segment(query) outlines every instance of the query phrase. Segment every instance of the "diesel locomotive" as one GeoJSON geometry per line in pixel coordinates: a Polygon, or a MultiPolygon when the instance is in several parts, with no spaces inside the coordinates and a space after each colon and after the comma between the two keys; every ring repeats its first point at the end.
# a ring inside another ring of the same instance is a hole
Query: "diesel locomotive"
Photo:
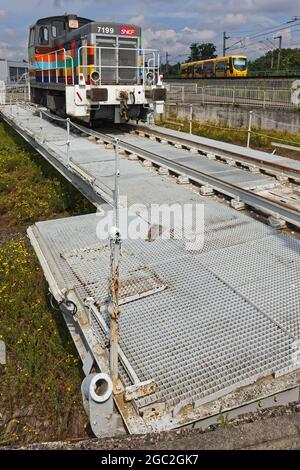
{"type": "Polygon", "coordinates": [[[129,120],[146,121],[150,112],[162,113],[166,94],[160,74],[160,60],[158,50],[142,49],[141,38],[141,28],[134,25],[109,22],[98,22],[72,15],[67,14],[63,16],[57,16],[40,19],[30,28],[28,49],[29,53],[29,76],[31,92],[31,100],[35,103],[46,107],[57,114],[76,118],[90,124],[100,121],[107,120],[116,123],[128,122],[129,120]]]}

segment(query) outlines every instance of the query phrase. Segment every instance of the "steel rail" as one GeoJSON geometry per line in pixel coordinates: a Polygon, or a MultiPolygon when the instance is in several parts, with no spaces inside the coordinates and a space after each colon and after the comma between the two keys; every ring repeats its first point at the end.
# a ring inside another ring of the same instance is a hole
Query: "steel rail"
{"type": "Polygon", "coordinates": [[[131,128],[137,132],[142,132],[146,134],[153,135],[162,139],[165,139],[172,144],[180,144],[188,148],[194,148],[204,153],[212,153],[222,159],[233,159],[242,163],[246,162],[251,164],[256,165],[266,171],[274,169],[282,172],[291,179],[296,179],[300,180],[300,171],[297,169],[291,168],[276,162],[269,162],[253,156],[241,155],[241,154],[217,148],[212,145],[202,144],[184,137],[170,136],[156,129],[152,129],[145,126],[131,126],[131,128]]]}
{"type": "MultiPolygon", "coordinates": [[[[143,148],[127,142],[119,138],[119,147],[123,149],[129,153],[133,153],[144,159],[151,161],[157,166],[161,166],[176,174],[187,176],[190,181],[203,185],[209,185],[217,192],[239,200],[251,207],[273,216],[278,216],[294,226],[300,227],[300,212],[296,211],[293,207],[285,203],[279,201],[275,201],[270,198],[257,194],[249,190],[244,189],[231,183],[224,182],[223,180],[194,169],[187,165],[170,160],[162,155],[159,155],[143,148]]],[[[112,144],[115,142],[115,138],[111,135],[98,132],[81,125],[75,125],[84,133],[88,134],[112,144]]]]}

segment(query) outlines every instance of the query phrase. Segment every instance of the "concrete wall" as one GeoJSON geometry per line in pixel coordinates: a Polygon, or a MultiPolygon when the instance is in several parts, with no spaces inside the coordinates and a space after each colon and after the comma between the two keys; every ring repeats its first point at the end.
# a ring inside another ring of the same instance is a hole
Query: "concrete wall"
{"type": "MultiPolygon", "coordinates": [[[[193,113],[194,119],[204,122],[212,121],[221,125],[225,125],[230,127],[239,128],[248,126],[250,108],[246,107],[239,107],[224,105],[203,104],[199,106],[193,106],[193,113]]],[[[253,110],[253,118],[252,122],[254,127],[265,129],[282,130],[286,130],[295,133],[300,133],[300,112],[291,110],[277,109],[263,109],[257,108],[253,110]]],[[[187,117],[189,114],[189,106],[178,105],[174,106],[167,105],[166,108],[168,112],[175,113],[181,118],[187,117]]]]}
{"type": "Polygon", "coordinates": [[[0,80],[6,82],[8,74],[7,60],[0,60],[0,80]]]}

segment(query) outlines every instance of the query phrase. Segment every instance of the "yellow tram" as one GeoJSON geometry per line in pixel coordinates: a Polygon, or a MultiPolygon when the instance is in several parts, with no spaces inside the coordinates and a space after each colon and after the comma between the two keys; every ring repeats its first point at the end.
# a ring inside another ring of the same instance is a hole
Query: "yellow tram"
{"type": "Polygon", "coordinates": [[[246,56],[232,55],[231,56],[221,57],[192,62],[181,64],[181,68],[180,72],[181,78],[221,78],[244,77],[248,76],[248,65],[246,56]]]}

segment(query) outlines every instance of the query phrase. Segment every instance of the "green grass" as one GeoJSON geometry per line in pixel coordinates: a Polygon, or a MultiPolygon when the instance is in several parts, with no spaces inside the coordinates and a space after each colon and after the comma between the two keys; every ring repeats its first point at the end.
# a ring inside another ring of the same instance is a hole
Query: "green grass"
{"type": "Polygon", "coordinates": [[[41,219],[45,219],[66,213],[77,214],[93,210],[92,205],[68,183],[38,154],[33,152],[24,145],[22,141],[2,124],[0,128],[0,217],[5,217],[6,224],[11,227],[41,219]]]}
{"type": "MultiPolygon", "coordinates": [[[[247,140],[247,128],[242,128],[239,130],[231,129],[226,123],[210,121],[205,123],[194,120],[193,123],[193,134],[221,141],[243,146],[246,146],[247,140]]],[[[252,148],[260,149],[266,151],[271,152],[275,149],[270,143],[274,141],[281,142],[281,140],[287,141],[286,144],[293,145],[300,145],[300,134],[294,134],[287,131],[278,131],[259,129],[253,127],[250,144],[252,148]],[[264,134],[264,136],[258,135],[260,134],[264,134]]],[[[180,127],[163,121],[158,121],[158,124],[168,128],[173,128],[185,132],[189,132],[189,123],[188,119],[178,119],[175,114],[167,118],[167,121],[182,123],[184,127],[180,127]]],[[[289,156],[299,158],[300,154],[292,152],[289,150],[279,148],[277,153],[284,156],[289,156]]]]}
{"type": "Polygon", "coordinates": [[[47,299],[47,286],[35,255],[25,235],[25,228],[36,221],[94,211],[94,207],[61,178],[55,172],[40,156],[30,151],[14,134],[1,123],[0,128],[0,339],[5,341],[7,352],[7,365],[0,365],[0,445],[51,439],[61,439],[83,435],[86,420],[81,403],[80,385],[83,378],[78,356],[70,336],[60,313],[51,307],[47,299]]]}

